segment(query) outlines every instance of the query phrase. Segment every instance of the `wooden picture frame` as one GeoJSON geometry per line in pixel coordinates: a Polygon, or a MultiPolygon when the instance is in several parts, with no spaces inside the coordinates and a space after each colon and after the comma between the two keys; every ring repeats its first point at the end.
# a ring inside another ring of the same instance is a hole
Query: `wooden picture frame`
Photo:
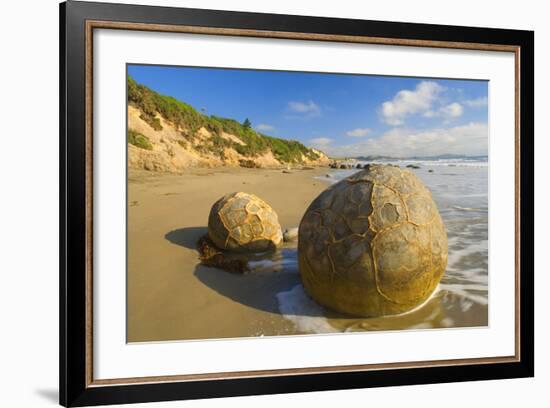
{"type": "Polygon", "coordinates": [[[65,406],[78,406],[281,393],[526,377],[534,376],[534,166],[534,32],[526,31],[313,17],[97,3],[70,1],[60,5],[60,316],[60,403],[65,406]],[[93,120],[92,79],[93,31],[102,28],[125,30],[324,41],[339,43],[355,43],[511,52],[515,54],[516,73],[515,88],[515,187],[516,297],[515,354],[510,356],[379,364],[317,367],[272,370],[96,380],[93,374],[92,274],[93,228],[93,177],[93,120]]]}

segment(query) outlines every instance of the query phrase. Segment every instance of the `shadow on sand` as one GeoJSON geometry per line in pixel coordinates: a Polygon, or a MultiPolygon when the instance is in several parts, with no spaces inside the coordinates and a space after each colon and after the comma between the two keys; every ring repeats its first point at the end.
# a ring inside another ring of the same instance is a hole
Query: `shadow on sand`
{"type": "Polygon", "coordinates": [[[288,291],[300,283],[300,278],[298,274],[286,272],[253,272],[245,274],[237,274],[200,264],[195,267],[194,274],[203,284],[212,289],[221,295],[241,304],[260,310],[272,313],[280,314],[279,309],[277,295],[278,293],[288,291]]]}
{"type": "Polygon", "coordinates": [[[207,227],[187,227],[170,231],[165,235],[165,239],[174,244],[190,249],[197,249],[197,243],[199,239],[207,233],[207,227]]]}
{"type": "MultiPolygon", "coordinates": [[[[234,273],[199,263],[195,267],[194,276],[207,287],[213,290],[222,296],[249,307],[271,313],[280,314],[277,294],[289,291],[301,283],[297,262],[297,248],[282,248],[262,258],[256,258],[249,264],[252,271],[244,274],[234,273]]],[[[165,237],[169,242],[189,249],[197,250],[197,241],[208,232],[206,227],[185,227],[168,232],[165,237]]],[[[314,316],[320,315],[308,312],[301,315],[314,316]]],[[[197,251],[197,260],[200,255],[197,251]]]]}

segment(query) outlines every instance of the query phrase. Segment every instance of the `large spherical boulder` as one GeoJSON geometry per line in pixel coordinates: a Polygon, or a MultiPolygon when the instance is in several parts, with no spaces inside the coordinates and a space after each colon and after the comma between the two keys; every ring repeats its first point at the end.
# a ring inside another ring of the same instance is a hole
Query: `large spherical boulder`
{"type": "Polygon", "coordinates": [[[276,213],[269,205],[255,195],[241,192],[236,192],[225,196],[218,200],[211,208],[208,223],[208,235],[210,239],[218,248],[238,252],[262,252],[274,249],[281,244],[283,238],[280,224],[276,213]]]}
{"type": "Polygon", "coordinates": [[[369,165],[363,170],[333,185],[318,196],[309,207],[300,223],[298,249],[300,273],[305,289],[318,303],[340,312],[358,316],[371,317],[403,313],[412,309],[427,299],[437,286],[446,268],[448,251],[445,227],[430,192],[411,171],[388,165],[369,165]]]}

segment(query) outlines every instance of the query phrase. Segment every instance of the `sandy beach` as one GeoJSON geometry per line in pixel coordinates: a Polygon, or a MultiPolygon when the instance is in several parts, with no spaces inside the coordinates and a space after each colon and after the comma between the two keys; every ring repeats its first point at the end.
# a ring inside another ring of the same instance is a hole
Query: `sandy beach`
{"type": "Polygon", "coordinates": [[[301,216],[309,204],[326,186],[323,182],[314,179],[314,175],[325,175],[326,169],[292,170],[290,174],[281,170],[223,168],[219,169],[194,169],[183,175],[157,175],[148,172],[130,171],[128,187],[128,342],[144,341],[210,338],[287,334],[295,332],[294,325],[278,313],[276,293],[290,289],[300,282],[297,274],[272,274],[259,276],[233,274],[200,265],[195,243],[207,230],[207,220],[211,205],[224,194],[235,191],[242,191],[255,194],[267,201],[276,211],[283,228],[298,226],[301,216]]]}
{"type": "Polygon", "coordinates": [[[200,264],[196,244],[199,238],[207,232],[207,220],[211,205],[224,194],[240,191],[256,194],[270,204],[277,213],[283,229],[298,226],[304,212],[312,200],[328,186],[327,172],[336,177],[339,172],[323,168],[292,170],[227,168],[196,168],[181,174],[162,174],[133,170],[129,172],[128,192],[128,342],[183,340],[380,330],[419,329],[474,326],[486,326],[488,316],[486,303],[472,301],[472,295],[461,288],[474,287],[462,280],[456,285],[452,267],[443,279],[441,287],[423,306],[403,315],[366,319],[351,318],[323,309],[308,298],[302,288],[296,260],[296,244],[288,243],[270,258],[252,263],[252,272],[244,275],[230,273],[200,264]]]}

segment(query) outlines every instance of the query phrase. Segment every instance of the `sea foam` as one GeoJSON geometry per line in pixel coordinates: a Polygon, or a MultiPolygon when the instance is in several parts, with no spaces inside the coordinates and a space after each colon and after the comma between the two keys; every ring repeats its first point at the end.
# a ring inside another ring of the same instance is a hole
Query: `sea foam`
{"type": "Polygon", "coordinates": [[[333,333],[339,331],[331,326],[324,316],[323,308],[312,300],[305,292],[301,284],[293,287],[291,290],[278,293],[277,296],[279,310],[284,317],[294,323],[298,331],[306,333],[333,333]]]}

